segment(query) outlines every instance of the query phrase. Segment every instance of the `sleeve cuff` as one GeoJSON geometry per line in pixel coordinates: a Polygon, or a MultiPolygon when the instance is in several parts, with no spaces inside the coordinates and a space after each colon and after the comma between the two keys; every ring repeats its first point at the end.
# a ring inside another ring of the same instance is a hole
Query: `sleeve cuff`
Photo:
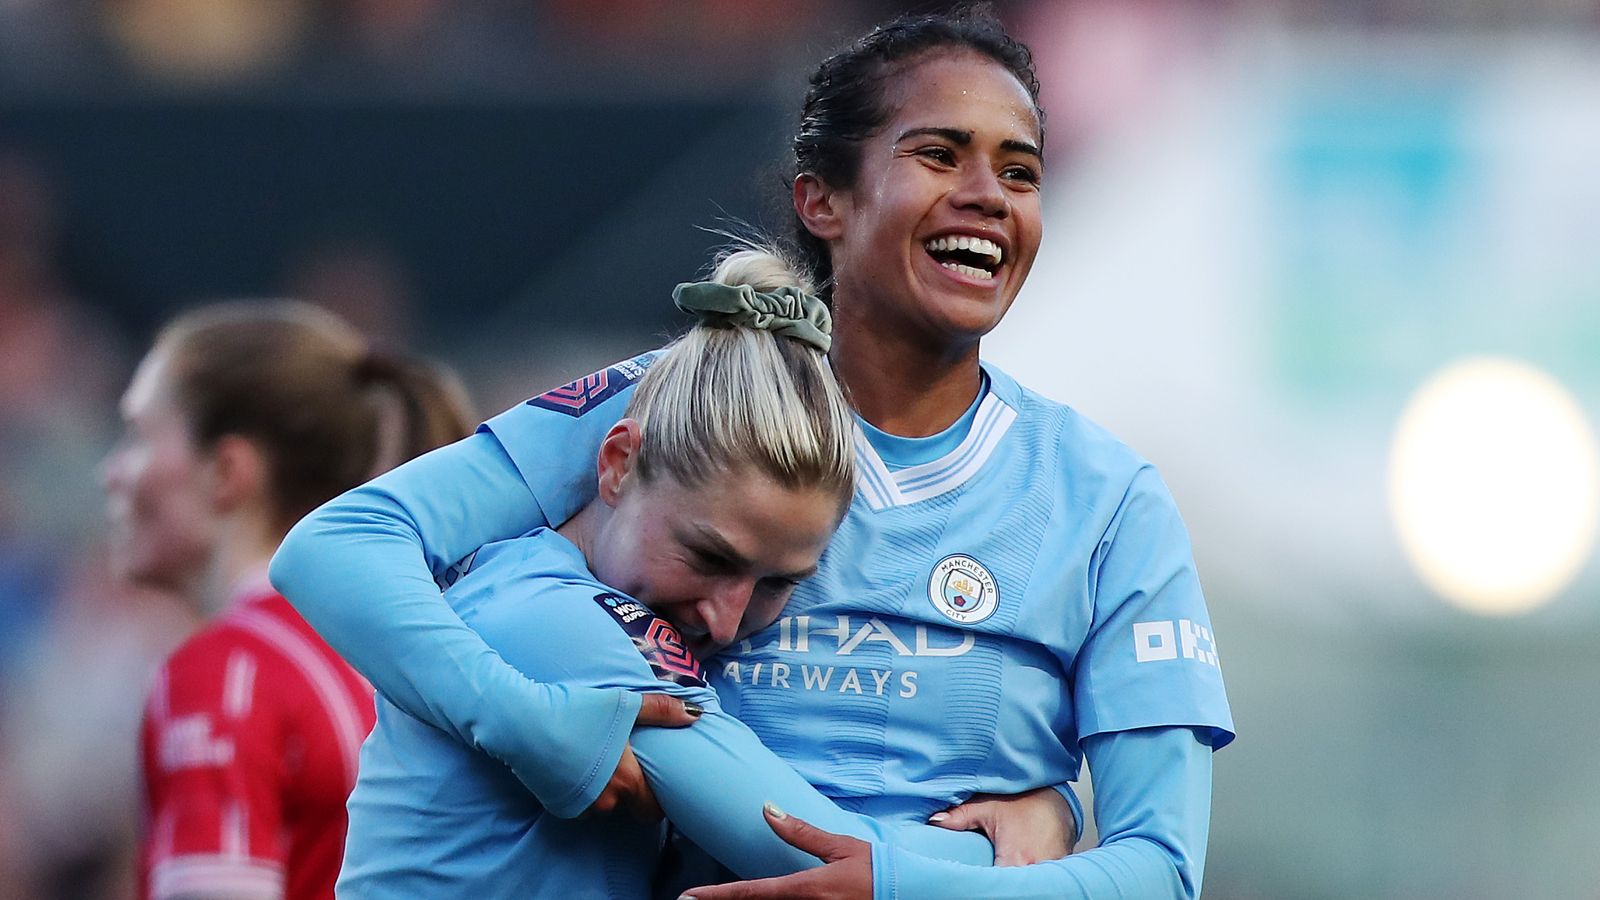
{"type": "Polygon", "coordinates": [[[1084,836],[1085,820],[1083,808],[1070,783],[1063,782],[1052,786],[1067,802],[1074,818],[1074,833],[1073,850],[1084,836]]]}
{"type": "MultiPolygon", "coordinates": [[[[603,791],[616,769],[628,740],[642,703],[642,695],[619,689],[594,691],[601,706],[609,705],[609,710],[601,709],[596,712],[604,725],[593,729],[571,729],[571,722],[589,717],[572,715],[576,710],[569,708],[565,715],[551,716],[542,725],[559,728],[564,746],[550,751],[571,759],[582,759],[587,754],[592,762],[570,792],[545,805],[550,812],[560,818],[574,818],[589,808],[603,791]],[[600,740],[591,740],[584,733],[600,735],[600,740]]],[[[537,769],[544,772],[550,772],[547,761],[537,769]]]]}
{"type": "Polygon", "coordinates": [[[284,873],[281,865],[273,861],[221,855],[185,855],[163,859],[150,871],[148,889],[152,900],[190,896],[223,896],[245,900],[280,900],[284,893],[284,873]]]}

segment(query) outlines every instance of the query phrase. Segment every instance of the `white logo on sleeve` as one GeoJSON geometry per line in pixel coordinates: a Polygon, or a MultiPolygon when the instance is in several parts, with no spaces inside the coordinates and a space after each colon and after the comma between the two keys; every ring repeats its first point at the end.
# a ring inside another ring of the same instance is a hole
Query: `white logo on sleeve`
{"type": "Polygon", "coordinates": [[[1178,659],[1181,651],[1182,657],[1218,667],[1219,661],[1214,638],[1209,629],[1185,618],[1175,622],[1169,620],[1138,622],[1133,625],[1134,648],[1137,662],[1143,663],[1178,659]]]}
{"type": "Polygon", "coordinates": [[[995,580],[987,568],[971,557],[961,554],[952,554],[939,561],[932,570],[928,589],[930,601],[945,617],[959,624],[975,624],[991,617],[998,608],[998,592],[995,580]]]}
{"type": "Polygon", "coordinates": [[[213,736],[210,716],[206,713],[197,713],[175,718],[162,727],[160,738],[160,763],[163,771],[171,772],[195,768],[208,768],[226,766],[233,761],[235,745],[229,736],[213,736]]]}

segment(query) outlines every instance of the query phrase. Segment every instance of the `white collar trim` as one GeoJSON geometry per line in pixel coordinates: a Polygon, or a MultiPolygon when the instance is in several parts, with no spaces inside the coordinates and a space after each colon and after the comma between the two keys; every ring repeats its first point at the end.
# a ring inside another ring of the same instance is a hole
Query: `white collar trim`
{"type": "Polygon", "coordinates": [[[980,403],[968,433],[959,446],[941,458],[897,471],[890,471],[858,424],[856,429],[855,444],[859,472],[857,489],[871,509],[877,510],[911,504],[943,494],[963,484],[980,471],[1018,414],[991,390],[980,403]]]}

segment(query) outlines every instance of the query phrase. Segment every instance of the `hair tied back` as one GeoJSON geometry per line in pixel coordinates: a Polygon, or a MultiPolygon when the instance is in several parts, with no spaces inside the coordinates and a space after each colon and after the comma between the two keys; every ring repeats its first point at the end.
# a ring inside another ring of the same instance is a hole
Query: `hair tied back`
{"type": "Polygon", "coordinates": [[[826,305],[818,298],[793,287],[780,287],[768,292],[758,291],[748,285],[731,285],[714,282],[680,283],[673,291],[674,302],[680,310],[697,316],[703,323],[716,326],[753,328],[800,341],[826,354],[831,346],[831,315],[826,305]]]}

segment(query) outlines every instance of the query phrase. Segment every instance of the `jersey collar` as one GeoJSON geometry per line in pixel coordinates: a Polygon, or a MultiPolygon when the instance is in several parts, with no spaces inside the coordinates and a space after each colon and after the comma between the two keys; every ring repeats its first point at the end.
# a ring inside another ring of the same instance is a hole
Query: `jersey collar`
{"type": "Polygon", "coordinates": [[[965,439],[953,450],[936,460],[892,472],[882,460],[860,427],[856,426],[855,445],[858,468],[858,492],[870,508],[876,511],[916,503],[951,491],[968,481],[983,467],[1017,416],[1015,409],[1000,398],[992,387],[980,403],[965,439]]]}

